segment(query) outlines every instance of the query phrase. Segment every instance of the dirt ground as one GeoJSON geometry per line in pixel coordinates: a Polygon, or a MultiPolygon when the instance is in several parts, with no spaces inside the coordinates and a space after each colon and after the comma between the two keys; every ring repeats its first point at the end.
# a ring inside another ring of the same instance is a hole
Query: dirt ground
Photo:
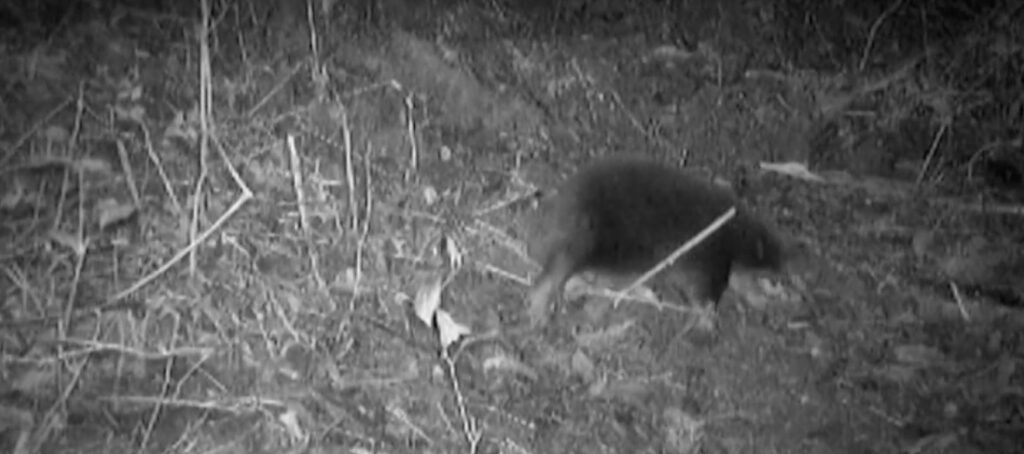
{"type": "Polygon", "coordinates": [[[1024,453],[1024,175],[1024,6],[1017,2],[740,0],[722,1],[500,0],[485,2],[430,0],[49,2],[0,2],[0,305],[0,452],[303,453],[1024,453]],[[795,252],[782,275],[736,275],[720,307],[718,335],[706,343],[679,332],[686,312],[653,304],[644,288],[616,304],[607,279],[574,279],[551,327],[526,330],[526,292],[539,269],[523,246],[535,231],[536,198],[597,155],[643,153],[727,185],[783,234],[795,252]]]}

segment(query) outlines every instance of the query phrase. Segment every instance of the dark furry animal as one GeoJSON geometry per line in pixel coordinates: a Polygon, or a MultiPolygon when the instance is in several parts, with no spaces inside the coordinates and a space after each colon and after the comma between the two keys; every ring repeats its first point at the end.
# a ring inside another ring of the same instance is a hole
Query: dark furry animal
{"type": "Polygon", "coordinates": [[[659,279],[683,294],[692,303],[716,305],[727,286],[732,268],[780,270],[783,260],[783,246],[773,230],[740,205],[730,191],[715,186],[677,169],[646,158],[620,156],[601,160],[587,166],[563,184],[556,194],[544,200],[537,214],[537,232],[528,241],[529,252],[544,268],[529,292],[529,317],[534,327],[546,324],[551,300],[561,295],[566,281],[576,273],[588,270],[616,274],[632,274],[644,272],[657,264],[730,208],[736,206],[738,214],[720,229],[661,273],[659,279]]]}

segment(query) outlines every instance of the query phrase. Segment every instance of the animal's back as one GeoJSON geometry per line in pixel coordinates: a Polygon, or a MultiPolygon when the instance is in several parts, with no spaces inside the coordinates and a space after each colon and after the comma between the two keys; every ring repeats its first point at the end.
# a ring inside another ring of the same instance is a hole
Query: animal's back
{"type": "MultiPolygon", "coordinates": [[[[566,280],[577,272],[588,270],[629,274],[642,272],[652,267],[730,208],[738,203],[728,191],[701,180],[680,170],[649,159],[636,157],[615,157],[603,159],[586,167],[566,182],[553,197],[546,201],[540,211],[542,228],[531,244],[531,254],[541,262],[543,270],[531,290],[530,317],[536,323],[546,317],[549,300],[560,294],[566,280]]],[[[737,206],[737,216],[717,232],[677,261],[669,272],[685,278],[673,280],[684,285],[682,290],[690,299],[717,302],[726,287],[733,264],[753,268],[777,269],[781,261],[781,246],[773,232],[744,208],[737,206]]]]}

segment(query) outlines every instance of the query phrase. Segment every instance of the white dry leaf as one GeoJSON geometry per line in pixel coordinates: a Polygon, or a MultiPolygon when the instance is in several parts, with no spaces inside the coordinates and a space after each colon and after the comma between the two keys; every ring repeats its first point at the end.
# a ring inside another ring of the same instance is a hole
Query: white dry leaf
{"type": "Polygon", "coordinates": [[[603,374],[590,381],[590,385],[587,389],[587,394],[594,398],[605,396],[608,391],[609,385],[610,384],[607,376],[603,374]]]}
{"type": "Polygon", "coordinates": [[[448,260],[450,269],[460,269],[464,262],[464,257],[460,248],[455,239],[448,235],[445,240],[445,250],[448,260]]]}
{"type": "Polygon", "coordinates": [[[774,172],[800,179],[815,182],[825,182],[825,179],[809,170],[804,163],[796,162],[772,163],[762,162],[759,167],[766,171],[774,172]]]}
{"type": "Polygon", "coordinates": [[[254,184],[260,186],[268,184],[269,176],[272,175],[272,169],[258,161],[252,161],[247,164],[246,169],[254,184]]]}
{"type": "Polygon", "coordinates": [[[397,306],[403,306],[407,304],[411,303],[412,299],[409,295],[403,292],[399,291],[394,295],[393,299],[393,303],[397,306]]]}
{"type": "Polygon", "coordinates": [[[119,119],[136,121],[137,122],[141,122],[145,120],[146,114],[145,107],[138,104],[132,104],[134,105],[116,106],[114,108],[114,113],[119,119]]]}
{"type": "Polygon", "coordinates": [[[947,448],[955,443],[961,438],[960,434],[954,431],[945,432],[928,435],[916,441],[903,451],[909,454],[917,454],[927,452],[946,452],[947,448]]]}
{"type": "Polygon", "coordinates": [[[660,301],[656,293],[649,287],[642,285],[629,293],[628,295],[631,295],[640,301],[660,302],[660,301]]]}
{"type": "Polygon", "coordinates": [[[297,414],[295,410],[289,409],[278,416],[278,420],[286,430],[291,437],[293,441],[301,441],[306,439],[306,433],[302,428],[297,414]]]}
{"type": "Polygon", "coordinates": [[[496,371],[508,371],[531,380],[537,380],[539,376],[537,372],[528,365],[504,353],[499,353],[483,360],[483,369],[485,373],[490,373],[496,371]]]}
{"type": "Polygon", "coordinates": [[[901,365],[892,364],[878,368],[873,371],[875,376],[882,378],[895,383],[907,384],[913,381],[918,373],[919,368],[901,365]]]}
{"type": "Polygon", "coordinates": [[[27,192],[24,183],[21,178],[15,178],[17,177],[8,179],[9,183],[6,187],[0,186],[0,210],[9,209],[13,209],[21,204],[27,197],[27,192]]]}
{"type": "MultiPolygon", "coordinates": [[[[363,291],[357,287],[358,285],[356,271],[353,267],[346,267],[345,269],[335,275],[334,280],[332,284],[345,291],[354,293],[363,291]]],[[[278,276],[286,276],[291,271],[290,267],[289,269],[278,269],[278,276]]],[[[404,303],[408,301],[408,295],[400,294],[406,299],[404,300],[395,299],[399,303],[404,303]]]]}
{"type": "Polygon", "coordinates": [[[178,111],[175,115],[173,119],[164,130],[164,139],[178,138],[188,143],[194,143],[198,138],[199,134],[194,122],[192,121],[189,113],[178,111]]]}
{"type": "Polygon", "coordinates": [[[432,186],[426,186],[422,189],[423,197],[424,201],[427,206],[432,206],[438,201],[440,197],[436,189],[432,186]]]}
{"type": "Polygon", "coordinates": [[[55,230],[50,232],[49,236],[51,240],[60,245],[68,248],[74,251],[78,254],[83,254],[85,249],[84,242],[75,235],[65,232],[55,230]]]}
{"type": "Polygon", "coordinates": [[[413,303],[415,314],[427,325],[432,327],[435,314],[440,306],[441,302],[442,280],[438,277],[431,282],[420,287],[417,291],[416,297],[413,303]]]}
{"type": "Polygon", "coordinates": [[[103,230],[112,225],[117,224],[131,217],[136,211],[134,205],[121,203],[111,198],[101,200],[98,204],[96,208],[98,212],[99,228],[103,230]]]}
{"type": "Polygon", "coordinates": [[[321,11],[324,16],[330,15],[333,10],[333,8],[337,2],[337,0],[321,0],[320,5],[321,11]]]}
{"type": "Polygon", "coordinates": [[[103,175],[109,175],[113,173],[110,163],[106,160],[95,158],[83,158],[74,160],[71,164],[76,171],[87,173],[91,173],[103,175]]]}
{"type": "Polygon", "coordinates": [[[289,312],[293,314],[301,313],[304,305],[304,299],[293,292],[289,291],[285,291],[279,295],[280,301],[286,304],[289,312]]]}
{"type": "Polygon", "coordinates": [[[116,97],[120,101],[139,101],[142,97],[142,85],[140,84],[130,85],[125,83],[121,90],[118,92],[116,97]]]}
{"type": "Polygon", "coordinates": [[[901,345],[894,348],[894,355],[898,362],[917,367],[929,367],[939,365],[946,362],[945,355],[937,349],[929,346],[913,344],[901,345]]]}
{"type": "Polygon", "coordinates": [[[356,290],[357,283],[357,273],[355,267],[346,267],[343,274],[344,281],[348,288],[352,289],[354,293],[357,289],[356,290]]]}
{"type": "Polygon", "coordinates": [[[58,143],[65,143],[69,140],[70,134],[67,129],[61,126],[53,125],[48,127],[44,130],[42,134],[48,141],[58,143]]]}
{"type": "Polygon", "coordinates": [[[584,381],[589,382],[593,380],[595,376],[596,367],[593,361],[586,353],[581,350],[577,350],[572,356],[570,360],[570,367],[573,372],[584,379],[584,381]]]}
{"type": "Polygon", "coordinates": [[[665,422],[663,432],[663,441],[670,451],[683,453],[698,452],[704,438],[706,421],[701,419],[697,416],[676,407],[670,407],[663,411],[662,418],[665,422]]]}
{"type": "Polygon", "coordinates": [[[446,348],[463,336],[467,335],[471,332],[470,328],[455,321],[448,312],[441,310],[436,311],[437,329],[440,342],[442,348],[446,348]]]}
{"type": "Polygon", "coordinates": [[[450,147],[446,146],[442,146],[439,152],[439,155],[441,162],[447,162],[451,160],[453,153],[450,147]]]}
{"type": "Polygon", "coordinates": [[[672,45],[661,45],[652,50],[648,59],[672,61],[681,63],[699,55],[695,52],[691,52],[683,48],[672,45]]]}

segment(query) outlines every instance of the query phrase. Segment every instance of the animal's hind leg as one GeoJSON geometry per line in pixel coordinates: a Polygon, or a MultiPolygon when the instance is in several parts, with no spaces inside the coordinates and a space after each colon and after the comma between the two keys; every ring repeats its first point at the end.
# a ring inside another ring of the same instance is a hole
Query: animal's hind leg
{"type": "Polygon", "coordinates": [[[680,335],[692,329],[692,318],[689,313],[683,311],[688,307],[688,298],[682,285],[686,276],[680,276],[676,270],[669,269],[662,272],[652,283],[652,288],[657,294],[660,301],[670,306],[659,310],[657,314],[644,318],[650,338],[651,349],[656,358],[660,358],[669,353],[680,335]]]}
{"type": "Polygon", "coordinates": [[[574,258],[569,250],[562,249],[553,253],[545,264],[542,273],[536,279],[528,294],[529,306],[527,312],[530,324],[534,328],[542,327],[547,324],[551,312],[550,308],[552,301],[558,302],[562,296],[564,285],[574,271],[574,258]]]}
{"type": "Polygon", "coordinates": [[[728,280],[731,269],[730,262],[717,259],[700,261],[701,266],[693,266],[685,264],[678,265],[666,275],[666,285],[674,290],[675,294],[684,296],[685,300],[689,303],[688,314],[684,317],[685,321],[679,328],[670,343],[675,343],[678,337],[693,333],[692,340],[703,345],[713,343],[716,331],[717,317],[717,304],[728,285],[728,280]]]}

